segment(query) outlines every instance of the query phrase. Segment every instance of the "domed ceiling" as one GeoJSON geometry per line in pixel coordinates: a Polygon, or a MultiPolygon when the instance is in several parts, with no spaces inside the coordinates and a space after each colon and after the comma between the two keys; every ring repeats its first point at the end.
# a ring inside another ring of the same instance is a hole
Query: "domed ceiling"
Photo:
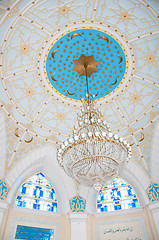
{"type": "Polygon", "coordinates": [[[86,75],[83,66],[86,62],[93,67],[93,71],[88,69],[89,90],[91,98],[96,100],[97,108],[101,109],[104,118],[110,126],[112,132],[124,137],[129,141],[132,147],[133,155],[132,159],[151,179],[151,147],[154,128],[158,115],[158,78],[157,69],[159,61],[158,56],[158,16],[156,11],[159,6],[158,1],[154,0],[149,1],[139,0],[79,0],[66,1],[58,0],[51,0],[23,1],[7,0],[0,2],[1,26],[1,70],[0,93],[1,109],[5,112],[6,118],[7,143],[6,148],[7,153],[6,174],[14,165],[28,154],[36,149],[48,144],[52,144],[57,146],[71,135],[73,127],[76,123],[76,115],[81,107],[81,98],[86,98],[86,75]]]}

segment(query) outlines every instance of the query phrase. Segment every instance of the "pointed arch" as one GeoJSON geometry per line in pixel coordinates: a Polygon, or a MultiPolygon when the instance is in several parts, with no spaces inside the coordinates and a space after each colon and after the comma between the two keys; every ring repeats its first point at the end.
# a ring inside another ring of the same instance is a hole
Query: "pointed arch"
{"type": "Polygon", "coordinates": [[[16,198],[15,205],[21,207],[33,209],[46,211],[57,212],[58,207],[57,204],[57,196],[55,191],[50,182],[42,172],[38,172],[40,173],[35,174],[27,179],[26,180],[21,186],[18,192],[18,194],[16,198]]]}
{"type": "Polygon", "coordinates": [[[111,183],[106,185],[98,192],[97,197],[97,212],[108,212],[116,210],[122,210],[126,209],[139,207],[139,202],[136,194],[133,188],[124,180],[118,177],[111,183]]]}

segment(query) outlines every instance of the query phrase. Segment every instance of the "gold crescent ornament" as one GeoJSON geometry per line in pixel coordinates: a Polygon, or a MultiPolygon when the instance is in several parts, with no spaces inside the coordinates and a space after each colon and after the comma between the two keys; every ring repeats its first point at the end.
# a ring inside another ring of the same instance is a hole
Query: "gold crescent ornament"
{"type": "Polygon", "coordinates": [[[74,95],[76,93],[70,93],[68,89],[67,92],[69,95],[74,95]]]}
{"type": "Polygon", "coordinates": [[[33,137],[29,140],[23,140],[27,143],[31,143],[33,139],[33,137]]]}
{"type": "Polygon", "coordinates": [[[132,146],[135,144],[133,143],[131,144],[129,145],[132,146]]]}
{"type": "Polygon", "coordinates": [[[114,79],[116,80],[112,83],[110,84],[113,85],[117,83],[117,78],[114,79]]]}
{"type": "Polygon", "coordinates": [[[107,43],[109,43],[109,39],[107,38],[108,37],[103,36],[99,37],[99,39],[103,39],[107,41],[107,43]]]}
{"type": "Polygon", "coordinates": [[[95,95],[93,94],[89,94],[94,98],[98,95],[98,91],[95,95]]]}
{"type": "Polygon", "coordinates": [[[18,129],[20,128],[16,128],[14,133],[16,137],[20,137],[18,134],[18,129]]]}
{"type": "Polygon", "coordinates": [[[144,135],[141,131],[141,139],[138,141],[140,142],[144,140],[144,135]]]}
{"type": "Polygon", "coordinates": [[[56,57],[54,57],[56,52],[60,50],[54,50],[52,53],[52,57],[54,58],[56,57]]]}
{"type": "Polygon", "coordinates": [[[119,60],[118,64],[122,62],[122,56],[118,55],[117,56],[119,57],[120,61],[119,60]]]}
{"type": "Polygon", "coordinates": [[[55,72],[54,72],[51,77],[53,81],[59,81],[54,78],[54,76],[55,72]]]}
{"type": "Polygon", "coordinates": [[[81,36],[82,38],[81,34],[77,33],[73,33],[75,34],[72,34],[71,39],[72,39],[76,36],[81,36]]]}

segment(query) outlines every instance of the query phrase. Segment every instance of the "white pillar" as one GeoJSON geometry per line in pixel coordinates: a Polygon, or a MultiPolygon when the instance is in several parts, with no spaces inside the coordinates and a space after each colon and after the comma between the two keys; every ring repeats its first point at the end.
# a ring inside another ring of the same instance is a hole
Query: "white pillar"
{"type": "Polygon", "coordinates": [[[87,233],[86,226],[87,214],[85,213],[72,213],[70,214],[71,228],[71,240],[87,240],[87,233]]]}
{"type": "Polygon", "coordinates": [[[3,232],[5,227],[6,219],[6,217],[4,217],[5,213],[6,212],[8,208],[7,209],[8,203],[4,201],[2,201],[0,199],[0,239],[2,239],[3,232]]]}
{"type": "Polygon", "coordinates": [[[159,237],[159,202],[154,202],[150,204],[149,203],[149,208],[153,216],[156,226],[156,227],[158,234],[159,237]]]}

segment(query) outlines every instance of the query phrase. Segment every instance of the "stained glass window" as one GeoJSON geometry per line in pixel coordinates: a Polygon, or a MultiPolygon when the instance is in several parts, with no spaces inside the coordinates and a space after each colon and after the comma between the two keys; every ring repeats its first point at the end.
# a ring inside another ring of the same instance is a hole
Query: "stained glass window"
{"type": "Polygon", "coordinates": [[[55,191],[52,187],[51,184],[42,173],[38,173],[33,176],[27,179],[25,183],[24,182],[20,188],[18,195],[16,199],[15,205],[21,207],[23,207],[33,209],[42,210],[46,211],[57,212],[57,199],[55,191]]]}
{"type": "Polygon", "coordinates": [[[135,193],[132,187],[125,181],[119,178],[117,178],[109,185],[107,185],[101,189],[98,193],[97,198],[97,212],[107,212],[111,211],[120,210],[126,209],[139,207],[139,202],[135,193]]]}

